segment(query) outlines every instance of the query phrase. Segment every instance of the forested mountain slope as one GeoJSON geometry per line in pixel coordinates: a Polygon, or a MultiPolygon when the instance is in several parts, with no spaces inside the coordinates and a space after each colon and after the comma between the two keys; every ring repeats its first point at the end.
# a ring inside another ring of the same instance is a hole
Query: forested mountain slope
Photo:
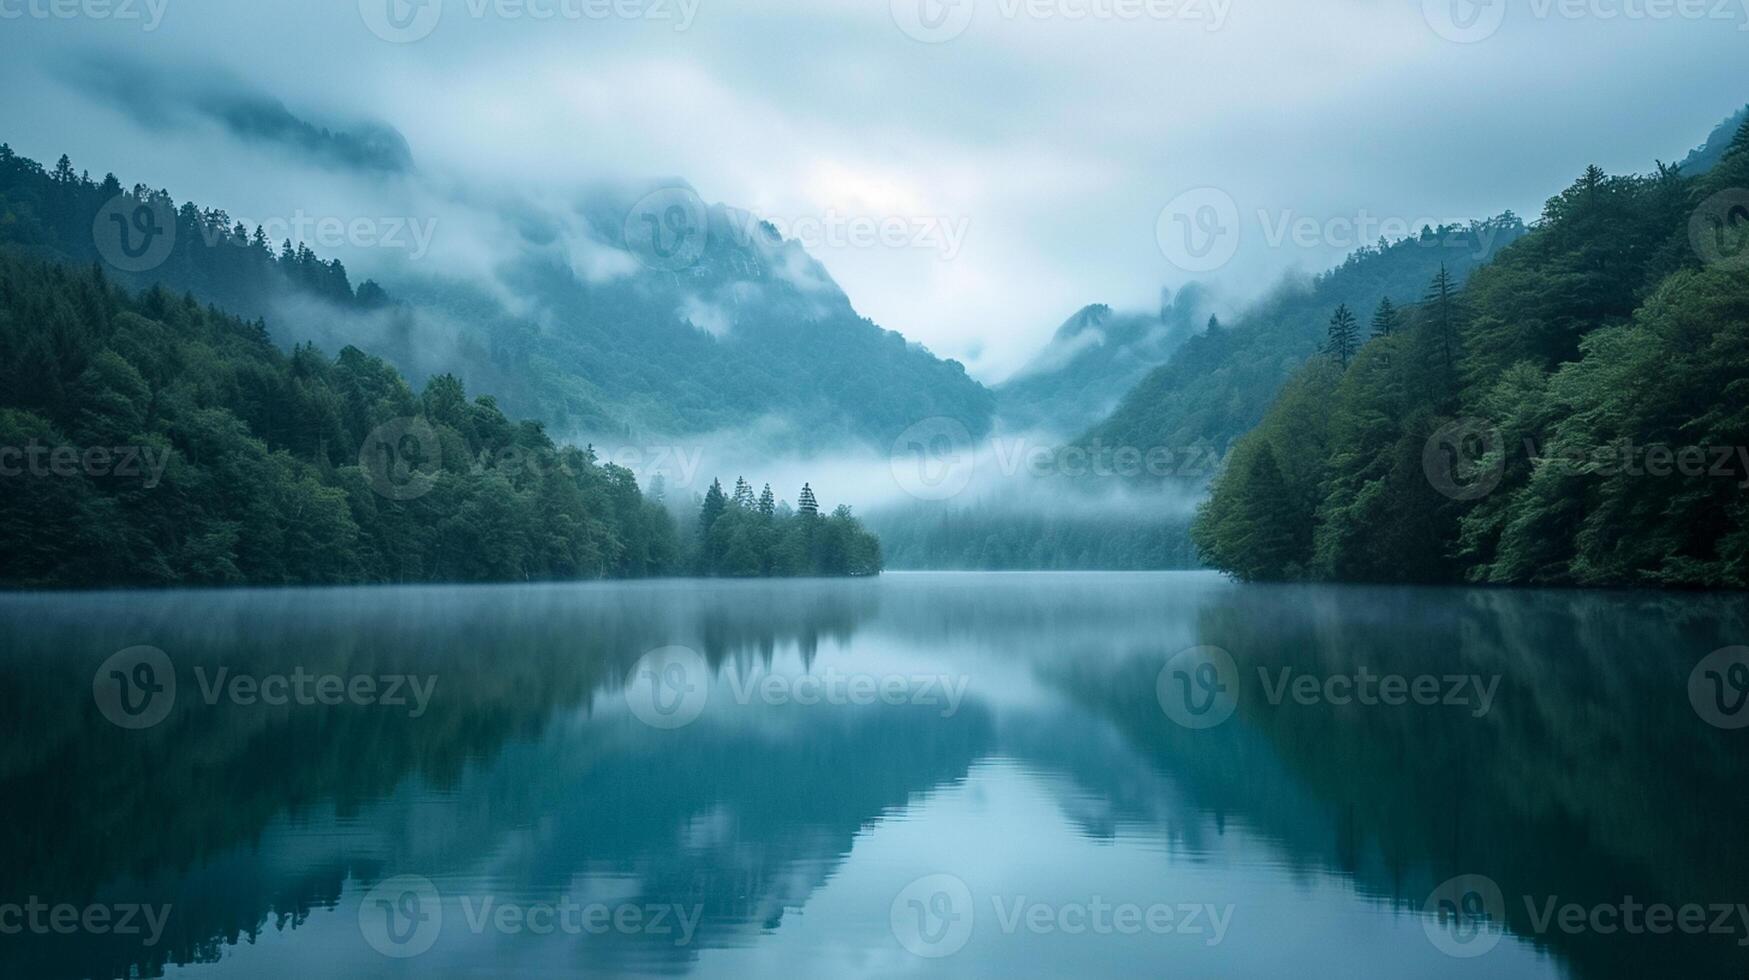
{"type": "Polygon", "coordinates": [[[1115,312],[1105,304],[1088,305],[1062,324],[1045,347],[1016,374],[995,388],[1000,423],[1011,432],[1038,429],[1065,435],[1077,435],[1109,414],[1122,396],[1190,338],[1208,326],[1210,305],[1203,289],[1193,283],[1163,301],[1158,313],[1115,312]]]}
{"type": "Polygon", "coordinates": [[[884,448],[904,427],[931,415],[958,418],[976,435],[988,431],[994,398],[953,360],[946,361],[859,316],[825,270],[803,248],[747,213],[705,203],[683,182],[592,189],[567,214],[517,213],[518,240],[495,263],[488,281],[440,272],[420,263],[402,263],[387,289],[372,281],[353,287],[346,268],[300,244],[272,241],[218,209],[175,203],[167,192],[79,174],[65,158],[49,169],[0,146],[0,240],[81,265],[104,259],[117,283],[137,290],[159,283],[249,318],[263,318],[282,347],[308,341],[333,350],[350,344],[391,361],[417,383],[440,373],[462,374],[499,395],[507,411],[541,420],[560,435],[679,435],[757,427],[767,442],[785,448],[822,448],[849,439],[884,448]]]}
{"type": "Polygon", "coordinates": [[[1371,313],[1383,298],[1400,304],[1417,300],[1429,279],[1443,266],[1460,279],[1524,233],[1521,220],[1509,213],[1464,227],[1427,228],[1418,236],[1357,250],[1338,267],[1304,282],[1286,282],[1230,323],[1204,332],[1184,343],[1164,365],[1154,370],[1128,392],[1110,416],[1086,432],[1079,442],[1150,449],[1210,445],[1223,453],[1237,437],[1254,427],[1284,382],[1319,349],[1330,312],[1340,304],[1371,313]]]}
{"type": "Polygon", "coordinates": [[[281,352],[262,327],[155,287],[136,298],[109,281],[101,266],[79,271],[0,248],[0,508],[0,534],[7,543],[0,584],[38,586],[526,580],[656,574],[678,570],[676,529],[664,509],[642,496],[631,473],[577,448],[555,446],[538,423],[509,420],[489,396],[469,401],[455,376],[436,376],[417,394],[383,361],[349,346],[333,360],[307,345],[281,352]]]}
{"type": "Polygon", "coordinates": [[[1351,355],[1318,357],[1294,377],[1256,431],[1239,442],[1198,521],[1194,535],[1206,560],[1243,578],[1749,588],[1749,294],[1749,129],[1745,125],[1715,167],[1698,178],[1661,164],[1650,176],[1611,176],[1594,167],[1549,202],[1536,229],[1459,289],[1437,283],[1396,335],[1373,339],[1351,355]]]}

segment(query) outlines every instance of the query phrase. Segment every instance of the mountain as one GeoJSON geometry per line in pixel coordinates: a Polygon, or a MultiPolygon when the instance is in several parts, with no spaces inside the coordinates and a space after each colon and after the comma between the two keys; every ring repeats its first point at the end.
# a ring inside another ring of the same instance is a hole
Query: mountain
{"type": "Polygon", "coordinates": [[[678,533],[662,505],[643,496],[630,472],[574,447],[555,445],[537,424],[508,419],[490,396],[469,400],[458,378],[438,375],[417,395],[387,363],[349,347],[332,360],[307,345],[282,352],[259,326],[154,287],[137,296],[112,284],[101,267],[69,268],[0,246],[0,435],[7,490],[0,498],[0,528],[9,549],[0,586],[56,587],[496,581],[654,575],[678,571],[678,533]]]}
{"type": "Polygon", "coordinates": [[[1082,432],[1112,411],[1119,397],[1153,369],[1164,363],[1175,349],[1204,326],[1208,304],[1203,288],[1191,283],[1175,297],[1164,296],[1159,313],[1118,313],[1102,303],[1084,307],[1060,326],[1048,344],[1017,373],[995,388],[998,418],[1010,430],[1044,429],[1066,435],[1082,432]]]}
{"type": "Polygon", "coordinates": [[[404,262],[391,281],[352,286],[343,265],[289,240],[279,247],[219,209],[175,204],[168,191],[124,187],[113,175],[97,183],[75,172],[65,156],[52,171],[0,147],[0,239],[65,262],[107,261],[117,282],[137,290],[158,283],[265,323],[282,346],[311,341],[329,350],[354,345],[396,364],[414,384],[443,373],[464,374],[479,388],[496,392],[505,411],[539,420],[563,437],[618,436],[649,439],[733,430],[755,431],[764,446],[807,450],[852,440],[886,449],[897,434],[923,417],[952,416],[978,436],[989,430],[995,398],[962,369],[859,315],[829,274],[798,245],[744,211],[704,203],[684,181],[589,189],[562,214],[503,206],[518,236],[490,258],[491,273],[475,277],[414,271],[404,262]]]}
{"type": "Polygon", "coordinates": [[[1749,105],[1746,106],[1716,126],[1703,144],[1689,152],[1680,163],[1681,171],[1690,176],[1699,176],[1718,164],[1737,133],[1745,124],[1749,124],[1749,105]]]}
{"type": "Polygon", "coordinates": [[[1331,312],[1344,303],[1365,320],[1386,297],[1399,305],[1419,299],[1432,276],[1444,267],[1460,280],[1526,232],[1523,223],[1510,211],[1490,220],[1423,229],[1420,235],[1356,250],[1341,266],[1308,280],[1288,280],[1229,325],[1212,328],[1190,339],[1123,396],[1113,413],[1084,433],[1081,443],[1138,448],[1143,452],[1162,447],[1177,450],[1210,445],[1220,452],[1256,425],[1286,379],[1319,350],[1331,312]]]}
{"type": "Polygon", "coordinates": [[[1749,279],[1743,275],[1749,260],[1749,128],[1745,124],[1712,168],[1694,177],[1662,164],[1650,175],[1612,176],[1593,166],[1547,204],[1536,228],[1458,290],[1438,282],[1396,335],[1369,342],[1348,365],[1320,357],[1296,374],[1255,431],[1240,440],[1192,532],[1206,561],[1243,578],[1749,589],[1749,454],[1749,279]]]}

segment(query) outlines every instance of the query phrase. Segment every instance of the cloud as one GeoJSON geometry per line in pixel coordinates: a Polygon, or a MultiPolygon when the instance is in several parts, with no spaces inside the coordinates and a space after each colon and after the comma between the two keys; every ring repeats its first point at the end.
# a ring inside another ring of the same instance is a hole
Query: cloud
{"type": "Polygon", "coordinates": [[[1206,21],[1060,16],[1082,0],[1046,3],[1047,17],[1006,14],[1039,7],[978,0],[966,32],[945,44],[920,43],[896,27],[886,2],[729,0],[701,5],[687,30],[651,17],[541,20],[496,15],[500,7],[446,0],[437,28],[414,44],[390,44],[368,30],[355,3],[238,4],[229,0],[179,0],[151,33],[113,22],[20,18],[0,29],[0,86],[19,94],[0,107],[0,137],[40,160],[60,155],[242,213],[381,208],[443,216],[431,262],[490,273],[504,244],[573,242],[570,263],[585,278],[616,275],[614,255],[589,250],[569,215],[543,219],[594,182],[682,174],[706,199],[788,218],[826,213],[948,222],[966,234],[952,258],[931,247],[828,245],[811,253],[863,314],[994,381],[1039,352],[1063,318],[1095,299],[1122,309],[1151,309],[1159,290],[1194,277],[1170,266],[1154,238],[1161,207],[1187,189],[1214,186],[1233,197],[1246,229],[1232,262],[1204,278],[1233,298],[1255,293],[1289,269],[1317,271],[1341,259],[1341,246],[1271,246],[1262,223],[1289,211],[1321,223],[1358,215],[1469,218],[1510,208],[1529,215],[1592,161],[1619,172],[1678,157],[1744,100],[1738,21],[1539,18],[1514,6],[1504,28],[1483,43],[1453,44],[1428,27],[1420,4],[1262,0],[1231,4],[1218,29],[1206,21]],[[142,63],[156,79],[202,78],[195,91],[99,92],[67,84],[94,54],[142,63]],[[207,78],[240,79],[241,102],[217,100],[207,78]],[[414,160],[419,181],[396,187],[396,179],[414,160]],[[487,213],[513,199],[529,214],[487,213]]]}
{"type": "Polygon", "coordinates": [[[113,54],[72,59],[61,68],[62,77],[75,87],[127,113],[142,126],[163,131],[186,129],[201,121],[217,124],[238,142],[263,144],[277,152],[290,153],[327,167],[399,174],[413,169],[412,152],[404,136],[390,125],[368,120],[323,126],[294,114],[279,99],[251,88],[248,83],[224,70],[205,65],[162,66],[113,54]]]}

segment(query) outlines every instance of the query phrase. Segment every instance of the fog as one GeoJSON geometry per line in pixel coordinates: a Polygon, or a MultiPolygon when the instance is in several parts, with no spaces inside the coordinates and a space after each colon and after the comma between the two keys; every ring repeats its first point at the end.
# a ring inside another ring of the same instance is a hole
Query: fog
{"type": "Polygon", "coordinates": [[[612,436],[580,436],[578,441],[590,445],[600,460],[626,467],[647,487],[658,477],[671,504],[701,496],[715,479],[730,489],[737,478],[745,478],[757,492],[768,483],[779,500],[794,503],[804,482],[811,485],[824,509],[847,503],[858,513],[909,511],[914,513],[980,507],[1019,513],[1109,517],[1126,515],[1141,519],[1188,519],[1203,495],[1203,489],[1224,462],[1225,454],[1210,445],[1167,451],[1125,453],[1121,447],[1071,446],[1053,432],[1000,433],[972,441],[948,419],[921,423],[888,453],[872,447],[821,453],[772,453],[789,438],[786,424],[773,420],[741,430],[652,442],[612,436]]]}
{"type": "MultiPolygon", "coordinates": [[[[594,181],[684,176],[708,199],[799,222],[854,217],[900,220],[915,233],[874,245],[820,243],[814,251],[864,314],[995,382],[1022,366],[1065,315],[1091,301],[1145,309],[1159,287],[1204,278],[1243,296],[1292,268],[1317,271],[1363,240],[1368,221],[1476,218],[1510,208],[1527,215],[1590,162],[1621,173],[1677,157],[1740,102],[1744,4],[1708,5],[1707,16],[1653,16],[1612,3],[1516,5],[1487,37],[1443,37],[1436,4],[1271,0],[1173,5],[1172,16],[1136,15],[1121,4],[978,2],[954,10],[954,36],[917,38],[916,12],[903,3],[637,2],[630,17],[601,18],[576,5],[447,0],[408,44],[381,38],[384,2],[244,5],[211,0],[168,0],[64,17],[45,4],[11,0],[0,31],[0,85],[17,94],[0,105],[0,137],[39,160],[70,152],[77,164],[247,215],[416,216],[441,220],[428,263],[488,276],[510,220],[553,207],[594,181]],[[1161,248],[1163,211],[1186,192],[1211,187],[1230,197],[1239,232],[1233,256],[1212,271],[1181,269],[1161,248]],[[1321,230],[1308,244],[1271,241],[1270,229],[1305,218],[1321,230]],[[128,69],[107,79],[79,69],[96,61],[128,69]]],[[[376,275],[405,260],[389,249],[349,248],[348,266],[376,275]]],[[[575,241],[577,267],[611,275],[612,260],[575,241]]]]}
{"type": "MultiPolygon", "coordinates": [[[[1184,6],[1174,17],[1064,16],[1066,8],[977,2],[961,34],[920,40],[904,4],[819,3],[803,11],[759,1],[636,5],[640,16],[609,18],[451,0],[410,44],[386,38],[380,2],[266,5],[180,0],[136,8],[139,18],[49,14],[44,6],[7,6],[0,38],[0,86],[31,97],[0,101],[0,135],[20,153],[150,184],[344,260],[353,277],[412,287],[455,280],[552,330],[565,328],[505,276],[528,257],[558,258],[588,284],[636,275],[638,262],[589,227],[587,202],[658,181],[680,181],[801,243],[867,317],[963,364],[985,384],[1057,367],[1105,338],[1093,333],[1053,346],[1056,325],[1089,302],[1153,314],[1161,291],[1199,283],[1223,318],[1272,285],[1323,269],[1390,230],[1517,210],[1528,215],[1589,162],[1626,172],[1679,156],[1743,99],[1738,72],[1749,3],[1695,19],[1513,13],[1492,36],[1460,44],[1422,4],[1256,2],[1184,6]],[[1183,254],[1174,242],[1213,192],[1233,235],[1230,255],[1183,254]]],[[[846,501],[863,510],[925,504],[1187,513],[1216,462],[1200,461],[1166,493],[1132,494],[1124,477],[1080,472],[1055,449],[1065,433],[1018,431],[998,417],[996,436],[976,442],[952,433],[908,446],[800,453],[791,423],[775,419],[701,437],[554,430],[684,495],[741,475],[791,501],[805,480],[828,505],[846,501]]],[[[401,331],[409,380],[452,369],[485,394],[456,324],[422,307],[411,324],[387,312],[356,317],[291,300],[273,310],[277,338],[386,349],[401,331]]],[[[715,337],[733,329],[724,295],[686,294],[676,312],[715,337]]],[[[811,289],[825,285],[792,251],[785,275],[811,289]]]]}

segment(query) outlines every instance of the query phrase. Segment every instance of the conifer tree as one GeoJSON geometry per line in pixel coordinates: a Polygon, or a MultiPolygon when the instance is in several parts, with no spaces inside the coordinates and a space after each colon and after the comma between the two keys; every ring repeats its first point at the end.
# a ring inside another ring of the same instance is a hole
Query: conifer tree
{"type": "Polygon", "coordinates": [[[1372,337],[1391,337],[1401,324],[1401,313],[1388,297],[1383,297],[1376,309],[1372,319],[1372,337]]]}
{"type": "Polygon", "coordinates": [[[1357,320],[1345,303],[1336,309],[1329,322],[1327,342],[1323,351],[1337,360],[1346,369],[1358,347],[1358,335],[1357,320]]]}
{"type": "Polygon", "coordinates": [[[757,507],[759,513],[766,517],[772,517],[775,511],[775,498],[768,482],[759,496],[757,507]]]}
{"type": "Polygon", "coordinates": [[[1741,153],[1749,152],[1749,121],[1745,121],[1743,125],[1739,127],[1723,156],[1728,158],[1741,153]]]}
{"type": "Polygon", "coordinates": [[[1448,376],[1455,368],[1455,321],[1456,285],[1446,266],[1442,263],[1440,270],[1432,282],[1425,300],[1432,307],[1434,328],[1438,331],[1438,340],[1448,376]]]}
{"type": "Polygon", "coordinates": [[[705,496],[699,518],[699,531],[701,538],[707,538],[711,528],[726,508],[726,499],[719,480],[714,479],[705,496]]]}
{"type": "Polygon", "coordinates": [[[733,493],[732,500],[735,506],[748,509],[752,509],[755,503],[753,493],[749,484],[742,478],[738,476],[733,493]]]}
{"type": "Polygon", "coordinates": [[[1230,539],[1223,544],[1239,557],[1232,570],[1242,579],[1248,581],[1274,581],[1294,577],[1302,560],[1300,542],[1303,537],[1302,517],[1293,505],[1291,493],[1271,447],[1265,444],[1246,461],[1243,471],[1247,492],[1231,522],[1222,532],[1230,539]]]}
{"type": "Polygon", "coordinates": [[[798,499],[798,513],[810,517],[816,517],[818,513],[818,505],[816,497],[809,484],[805,482],[798,499]]]}

